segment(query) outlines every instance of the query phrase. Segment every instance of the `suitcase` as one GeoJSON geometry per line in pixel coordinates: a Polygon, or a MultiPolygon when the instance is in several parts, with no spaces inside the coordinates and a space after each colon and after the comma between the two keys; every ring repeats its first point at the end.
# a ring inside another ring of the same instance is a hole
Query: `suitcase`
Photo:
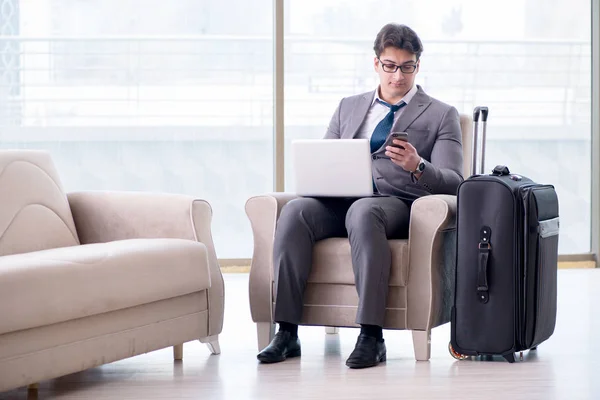
{"type": "Polygon", "coordinates": [[[471,356],[501,356],[512,364],[516,359],[514,354],[519,352],[523,360],[523,350],[534,349],[554,333],[557,308],[557,279],[559,212],[558,200],[554,187],[548,184],[539,184],[524,176],[512,174],[507,166],[497,165],[490,174],[484,174],[486,128],[488,113],[488,107],[476,107],[473,116],[474,127],[472,175],[459,185],[457,196],[457,243],[454,303],[452,308],[450,353],[459,360],[471,356]],[[479,150],[478,129],[480,115],[482,120],[481,150],[479,150]],[[482,153],[478,169],[478,153],[482,153]]]}

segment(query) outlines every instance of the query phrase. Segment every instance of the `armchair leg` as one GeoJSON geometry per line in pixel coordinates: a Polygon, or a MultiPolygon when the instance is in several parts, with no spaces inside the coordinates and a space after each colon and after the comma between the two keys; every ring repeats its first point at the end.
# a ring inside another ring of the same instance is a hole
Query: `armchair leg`
{"type": "Polygon", "coordinates": [[[181,361],[183,357],[183,344],[179,344],[174,346],[173,347],[174,360],[179,361],[181,361]]]}
{"type": "Polygon", "coordinates": [[[339,332],[339,328],[337,327],[326,327],[326,334],[338,334],[339,332]]]}
{"type": "Polygon", "coordinates": [[[269,345],[275,334],[275,324],[268,322],[260,322],[256,324],[257,326],[258,350],[259,352],[269,345]]]}
{"type": "Polygon", "coordinates": [[[221,353],[218,337],[218,335],[214,335],[216,336],[211,336],[204,338],[199,339],[200,343],[205,343],[213,355],[217,355],[221,353]]]}
{"type": "Polygon", "coordinates": [[[412,332],[415,357],[417,361],[427,361],[430,359],[431,347],[431,330],[424,331],[414,330],[412,332]]]}

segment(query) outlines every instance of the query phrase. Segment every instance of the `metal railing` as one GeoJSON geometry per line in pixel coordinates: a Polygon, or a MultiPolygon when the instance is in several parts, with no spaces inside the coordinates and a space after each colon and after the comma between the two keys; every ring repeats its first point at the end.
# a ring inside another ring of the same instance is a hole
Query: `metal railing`
{"type": "MultiPolygon", "coordinates": [[[[272,38],[231,36],[169,37],[34,38],[2,36],[0,43],[0,127],[40,126],[221,126],[272,126],[273,106],[272,38]],[[237,104],[236,111],[231,113],[231,104],[237,104]]],[[[429,93],[467,112],[476,104],[487,104],[493,111],[492,117],[497,125],[554,126],[589,125],[590,117],[591,55],[590,42],[539,41],[531,42],[474,42],[434,41],[427,43],[418,80],[429,93]]],[[[311,38],[290,36],[285,38],[285,86],[286,124],[293,126],[322,126],[341,97],[373,89],[377,83],[372,67],[371,39],[311,38]]],[[[588,131],[574,133],[576,137],[583,138],[590,135],[588,131]]]]}

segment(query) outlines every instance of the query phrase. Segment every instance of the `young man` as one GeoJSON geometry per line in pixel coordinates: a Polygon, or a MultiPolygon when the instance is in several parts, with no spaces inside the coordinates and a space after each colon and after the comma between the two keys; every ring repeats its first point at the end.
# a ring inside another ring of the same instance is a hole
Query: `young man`
{"type": "Polygon", "coordinates": [[[361,328],[355,348],[345,363],[352,368],[371,367],[386,359],[386,348],[382,334],[392,254],[387,239],[406,237],[409,220],[410,204],[418,197],[431,194],[455,194],[462,179],[462,148],[459,115],[456,109],[428,96],[414,81],[419,70],[422,43],[414,31],[405,25],[389,24],[381,29],[375,40],[374,68],[380,79],[377,90],[342,99],[330,122],[325,139],[369,138],[371,144],[374,186],[376,191],[387,196],[355,199],[325,198],[301,198],[293,200],[283,207],[276,230],[274,245],[274,258],[276,301],[274,319],[281,326],[274,339],[256,358],[265,363],[279,362],[301,354],[297,330],[302,317],[303,297],[312,262],[312,250],[316,241],[332,237],[349,237],[354,272],[359,301],[356,322],[361,328]],[[394,140],[395,146],[383,146],[391,131],[408,133],[408,142],[394,140]]]}

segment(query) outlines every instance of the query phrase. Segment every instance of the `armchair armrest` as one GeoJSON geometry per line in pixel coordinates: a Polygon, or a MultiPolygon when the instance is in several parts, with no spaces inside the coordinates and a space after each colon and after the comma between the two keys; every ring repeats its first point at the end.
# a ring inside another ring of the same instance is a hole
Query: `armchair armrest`
{"type": "Polygon", "coordinates": [[[412,204],[409,231],[409,275],[407,289],[407,329],[428,330],[449,321],[452,303],[455,277],[456,225],[456,196],[446,195],[432,195],[419,198],[412,204]]]}
{"type": "Polygon", "coordinates": [[[298,196],[288,193],[271,193],[253,197],[247,200],[245,207],[246,212],[251,224],[253,235],[254,247],[249,280],[249,295],[251,314],[254,322],[272,322],[272,298],[273,262],[273,247],[276,224],[283,206],[298,196]]]}
{"type": "Polygon", "coordinates": [[[208,256],[211,284],[209,292],[209,336],[218,334],[222,331],[224,299],[224,284],[215,251],[211,230],[212,210],[208,202],[183,195],[136,192],[104,192],[84,191],[68,193],[67,195],[81,244],[95,243],[138,238],[178,238],[201,242],[206,246],[208,256]]]}

